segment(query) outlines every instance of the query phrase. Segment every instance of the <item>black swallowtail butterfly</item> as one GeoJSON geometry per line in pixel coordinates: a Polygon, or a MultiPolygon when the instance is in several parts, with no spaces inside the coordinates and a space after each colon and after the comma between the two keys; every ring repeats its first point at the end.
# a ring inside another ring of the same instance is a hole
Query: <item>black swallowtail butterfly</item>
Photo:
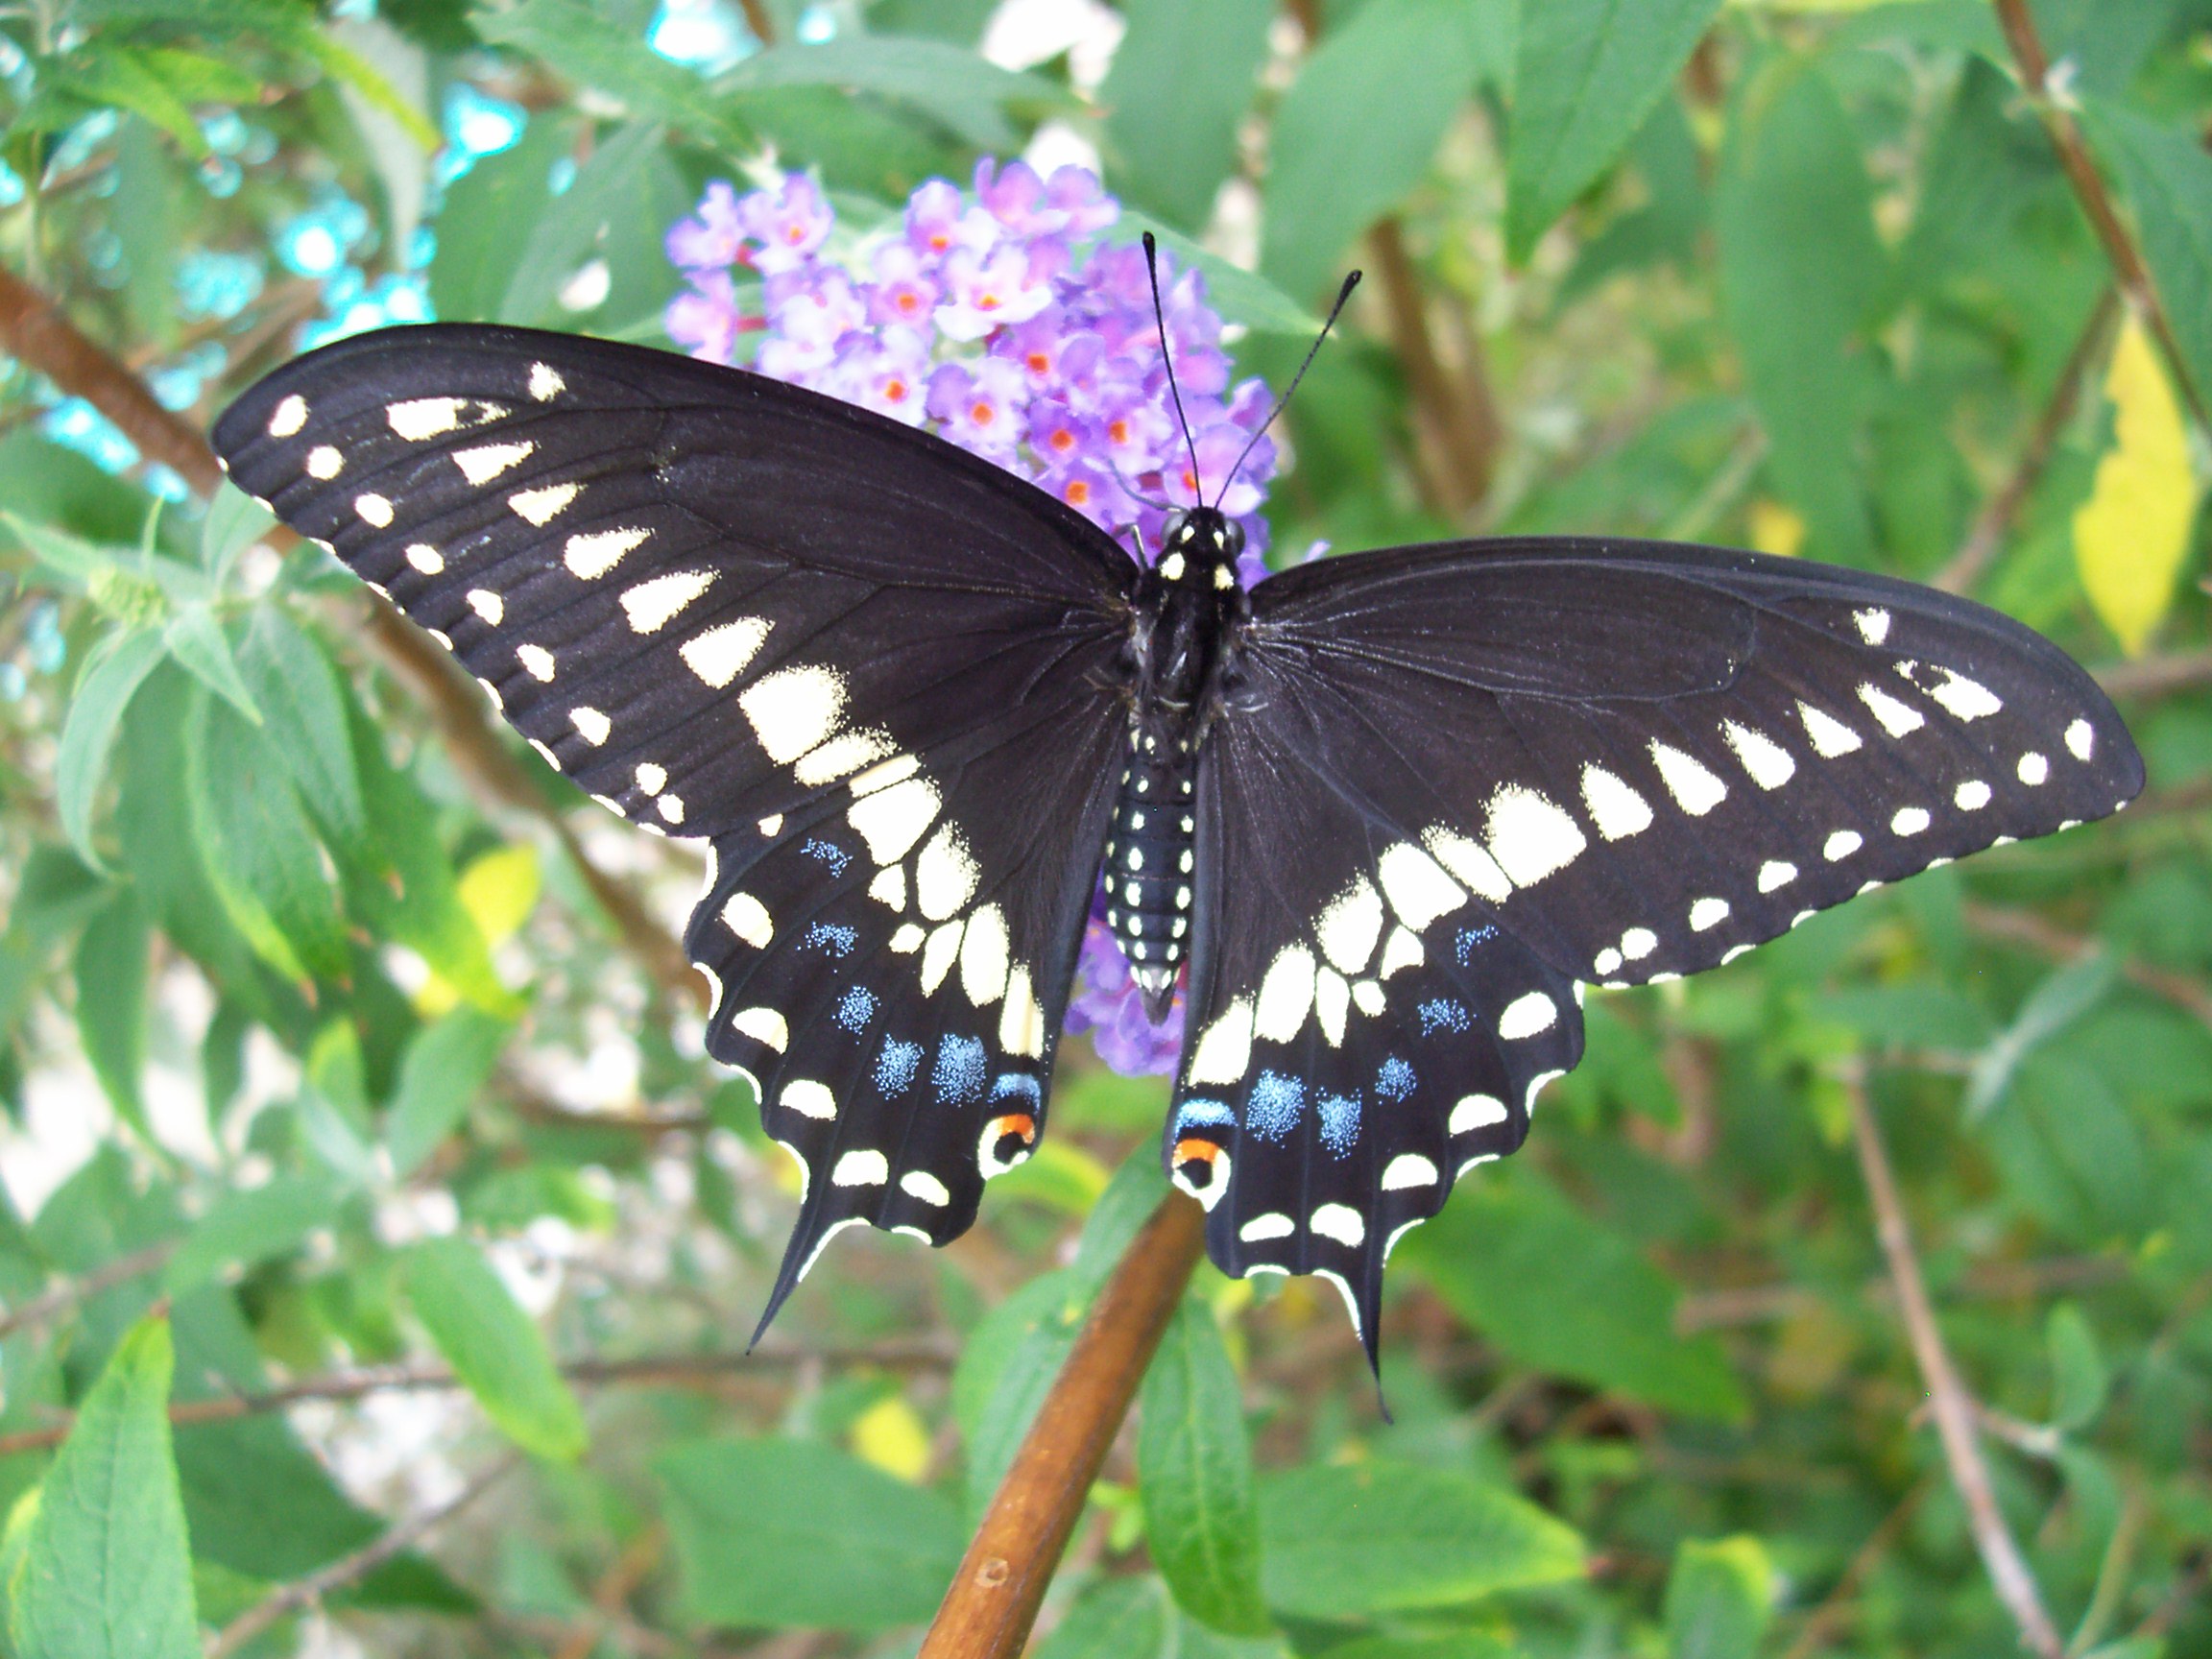
{"type": "Polygon", "coordinates": [[[1187,959],[1189,1027],[1165,1142],[1171,1177],[1207,1207],[1210,1254],[1226,1273],[1319,1273],[1341,1288],[1371,1358],[1386,1255],[1469,1168],[1520,1145],[1537,1092],[1581,1057],[1580,982],[1636,986],[1715,967],[1860,892],[1986,847],[2113,813],[2142,787],[2141,758],[2087,674],[2033,632],[1979,605],[1879,576],[1708,546],[1529,537],[1402,547],[1313,563],[1238,587],[1236,526],[1205,507],[1178,516],[1150,566],[1046,493],[934,436],[783,382],[637,347],[497,326],[430,325],[347,339],[277,370],[226,411],[214,439],[234,481],[341,559],[452,651],[545,760],[644,830],[706,841],[709,875],[685,942],[714,988],[708,1049],[755,1079],[765,1125],[808,1173],[770,1315],[836,1230],[864,1221],[944,1244],[971,1225],[984,1184],[1036,1148],[1079,944],[1103,872],[1111,922],[1158,1008],[1187,959]]]}

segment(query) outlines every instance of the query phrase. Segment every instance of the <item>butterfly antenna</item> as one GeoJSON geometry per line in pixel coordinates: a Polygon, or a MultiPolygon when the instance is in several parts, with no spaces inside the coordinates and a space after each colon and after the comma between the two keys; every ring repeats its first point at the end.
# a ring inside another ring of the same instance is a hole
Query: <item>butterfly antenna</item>
{"type": "Polygon", "coordinates": [[[1145,230],[1142,239],[1145,256],[1166,369],[1175,408],[1190,457],[1193,493],[1202,500],[1195,445],[1186,418],[1172,366],[1158,278],[1156,239],[1150,230],[1145,230]]]}
{"type": "Polygon", "coordinates": [[[1348,274],[1321,329],[1282,397],[1239,454],[1224,481],[1214,505],[1218,507],[1252,450],[1287,405],[1362,276],[1360,270],[1355,269],[1348,274]]]}

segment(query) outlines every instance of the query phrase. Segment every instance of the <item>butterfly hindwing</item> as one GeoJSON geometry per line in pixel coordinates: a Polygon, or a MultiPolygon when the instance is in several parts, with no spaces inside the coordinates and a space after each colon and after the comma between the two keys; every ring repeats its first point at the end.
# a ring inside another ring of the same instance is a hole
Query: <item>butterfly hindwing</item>
{"type": "Polygon", "coordinates": [[[713,842],[709,878],[686,934],[686,948],[715,983],[707,1047],[755,1079],[766,1131],[792,1152],[806,1174],[802,1205],[769,1316],[834,1230],[860,1220],[947,1243],[972,1224],[984,1182],[1028,1159],[1042,1135],[1053,1059],[1111,805],[1106,767],[1119,737],[1118,720],[1079,683],[1027,698],[983,736],[924,749],[916,764],[870,771],[713,842]],[[1038,746],[1049,744],[1059,764],[1037,765],[1038,746]]]}
{"type": "Polygon", "coordinates": [[[939,440],[803,389],[661,352],[535,331],[436,325],[348,341],[297,360],[245,395],[220,421],[215,439],[234,480],[376,586],[457,656],[546,759],[613,809],[659,833],[707,839],[713,861],[686,945],[718,986],[708,1046],[755,1075],[767,1128],[807,1166],[807,1192],[777,1301],[836,1224],[863,1219],[946,1240],[970,1224],[983,1177],[1026,1156],[1042,1127],[1051,1057],[1111,804],[1107,766],[1122,724],[1128,557],[1053,497],[939,440]],[[1001,1144],[977,1150],[995,1118],[1010,1121],[1001,1144]]]}
{"type": "Polygon", "coordinates": [[[1538,1090],[1580,1059],[1581,1022],[1575,983],[1504,931],[1493,911],[1404,830],[1333,786],[1332,735],[1348,736],[1357,711],[1262,669],[1244,683],[1247,716],[1223,720],[1209,743],[1200,768],[1195,934],[1188,1014],[1190,1035],[1166,1139],[1171,1174],[1209,1209],[1209,1251],[1226,1273],[1319,1272],[1338,1285],[1372,1356],[1384,1261],[1404,1230],[1439,1211],[1460,1172],[1521,1144],[1538,1090]]]}

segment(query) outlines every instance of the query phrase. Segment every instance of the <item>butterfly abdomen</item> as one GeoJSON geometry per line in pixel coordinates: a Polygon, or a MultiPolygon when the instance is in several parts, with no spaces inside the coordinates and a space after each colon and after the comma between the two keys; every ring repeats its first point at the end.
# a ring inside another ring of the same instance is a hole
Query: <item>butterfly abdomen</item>
{"type": "Polygon", "coordinates": [[[1177,973],[1187,952],[1192,890],[1195,760],[1186,737],[1135,718],[1102,870],[1109,926],[1123,951],[1156,1019],[1165,1013],[1177,973]]]}

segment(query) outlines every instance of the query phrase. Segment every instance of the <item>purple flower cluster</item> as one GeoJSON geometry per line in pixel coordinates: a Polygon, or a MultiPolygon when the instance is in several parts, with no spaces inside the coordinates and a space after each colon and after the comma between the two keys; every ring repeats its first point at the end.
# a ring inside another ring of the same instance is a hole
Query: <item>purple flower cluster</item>
{"type": "MultiPolygon", "coordinates": [[[[1087,170],[1064,166],[1045,180],[1025,163],[984,159],[968,193],[939,179],[915,191],[901,220],[875,234],[844,238],[821,188],[803,173],[744,196],[719,180],[667,235],[667,252],[689,283],[665,311],[666,332],[699,358],[736,363],[748,334],[760,335],[749,366],[928,429],[1045,487],[1114,535],[1127,534],[1139,558],[1157,546],[1165,501],[1186,506],[1219,489],[1269,407],[1263,381],[1236,383],[1197,271],[1175,274],[1164,256],[1162,301],[1174,367],[1197,452],[1195,472],[1175,418],[1142,249],[1097,239],[1120,210],[1087,170]]],[[[1261,439],[1219,504],[1246,529],[1245,582],[1263,576],[1266,523],[1258,514],[1277,460],[1272,441],[1261,439]]]]}
{"type": "MultiPolygon", "coordinates": [[[[750,367],[934,432],[1047,489],[1147,560],[1157,548],[1166,506],[1197,504],[1202,485],[1247,534],[1239,573],[1248,586],[1263,576],[1267,527],[1259,512],[1278,456],[1262,437],[1232,480],[1229,474],[1269,408],[1263,381],[1236,383],[1197,271],[1176,274],[1162,257],[1162,312],[1196,454],[1195,467],[1175,417],[1142,250],[1099,239],[1120,209],[1087,170],[1064,166],[1046,179],[1022,162],[982,160],[968,193],[939,179],[916,190],[899,222],[870,235],[841,235],[834,211],[811,178],[798,173],[746,195],[718,180],[666,237],[667,253],[688,281],[663,318],[669,336],[700,358],[733,364],[756,333],[750,367]]],[[[1159,1027],[1147,1021],[1124,958],[1094,903],[1067,1022],[1070,1031],[1091,1030],[1102,1060],[1129,1074],[1171,1070],[1182,1040],[1182,999],[1159,1027]]]]}

